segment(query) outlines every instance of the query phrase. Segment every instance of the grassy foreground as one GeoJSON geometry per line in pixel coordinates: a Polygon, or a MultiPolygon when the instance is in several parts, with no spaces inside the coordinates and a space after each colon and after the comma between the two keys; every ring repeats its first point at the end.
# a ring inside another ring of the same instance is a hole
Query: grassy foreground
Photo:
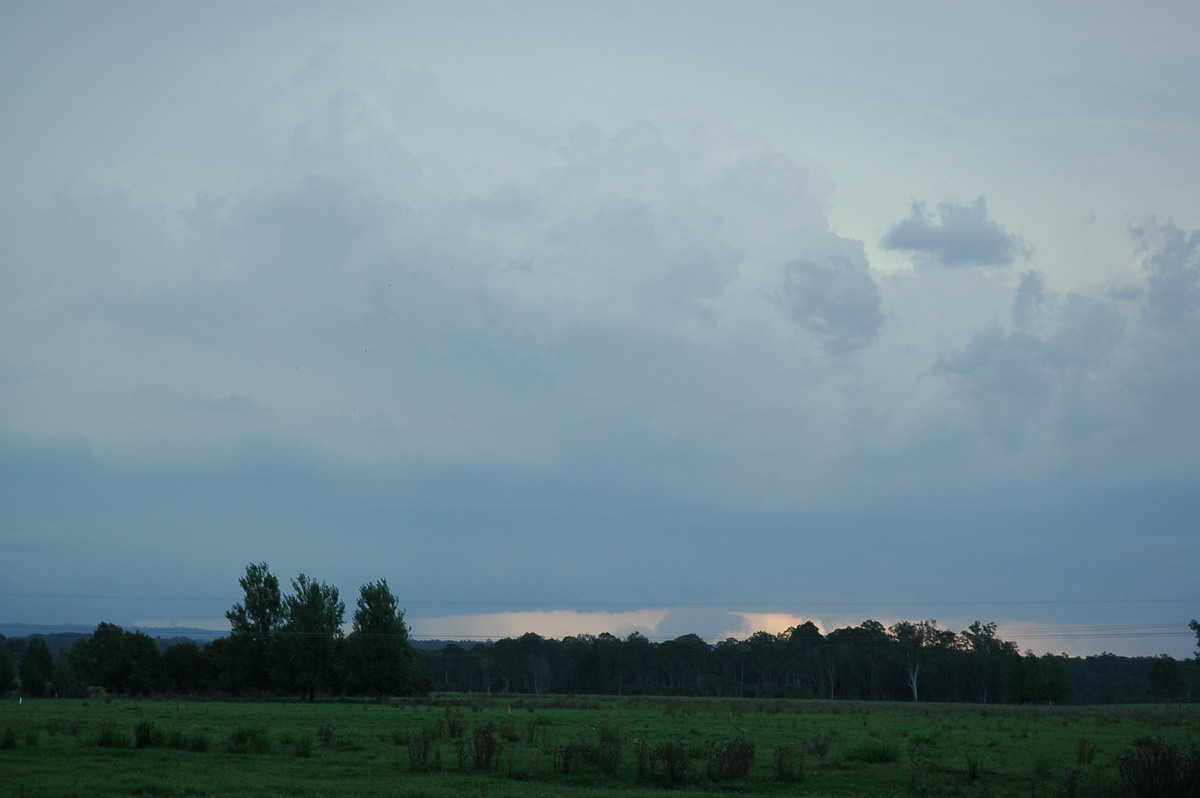
{"type": "Polygon", "coordinates": [[[0,704],[0,792],[8,796],[542,796],[785,795],[838,796],[871,795],[1054,796],[1120,795],[1117,757],[1141,738],[1154,735],[1180,745],[1191,744],[1200,713],[1196,706],[1029,707],[750,700],[444,696],[382,704],[119,700],[7,700],[0,704]]]}

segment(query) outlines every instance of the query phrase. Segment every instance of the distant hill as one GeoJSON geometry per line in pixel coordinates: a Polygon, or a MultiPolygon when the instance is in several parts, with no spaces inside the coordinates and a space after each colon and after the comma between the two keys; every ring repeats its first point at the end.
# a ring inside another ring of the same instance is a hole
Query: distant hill
{"type": "MultiPolygon", "coordinates": [[[[45,636],[56,635],[91,635],[99,624],[87,625],[65,624],[51,625],[0,623],[0,634],[8,638],[22,638],[37,635],[45,636]]],[[[208,642],[228,635],[228,631],[218,631],[209,629],[186,627],[155,627],[121,626],[127,631],[140,631],[151,637],[166,640],[187,639],[199,642],[208,642]]]]}

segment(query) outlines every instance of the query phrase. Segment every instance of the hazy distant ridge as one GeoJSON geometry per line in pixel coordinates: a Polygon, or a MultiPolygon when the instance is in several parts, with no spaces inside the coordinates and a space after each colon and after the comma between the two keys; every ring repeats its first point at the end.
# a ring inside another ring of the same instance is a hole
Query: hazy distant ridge
{"type": "MultiPolygon", "coordinates": [[[[47,625],[10,623],[0,625],[0,635],[10,638],[18,638],[36,635],[71,634],[82,634],[89,635],[95,632],[96,625],[70,624],[47,625]]],[[[127,631],[140,631],[153,638],[173,639],[180,638],[204,642],[227,636],[230,632],[216,630],[188,627],[166,627],[122,626],[127,631]]]]}

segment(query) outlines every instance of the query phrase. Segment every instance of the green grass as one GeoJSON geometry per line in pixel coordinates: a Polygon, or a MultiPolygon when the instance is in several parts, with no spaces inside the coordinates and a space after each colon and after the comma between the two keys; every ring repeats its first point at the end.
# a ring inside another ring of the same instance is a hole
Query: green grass
{"type": "Polygon", "coordinates": [[[561,796],[767,795],[850,796],[862,795],[1047,796],[1062,794],[1070,777],[1077,795],[1113,795],[1118,782],[1117,757],[1141,737],[1154,736],[1189,746],[1200,716],[1196,706],[1026,707],[747,700],[448,696],[386,704],[338,703],[41,700],[0,703],[0,767],[6,796],[561,796]],[[428,755],[415,770],[413,745],[430,740],[428,755]],[[491,771],[477,768],[493,750],[491,771]],[[748,748],[754,752],[747,772],[743,766],[748,748]]]}

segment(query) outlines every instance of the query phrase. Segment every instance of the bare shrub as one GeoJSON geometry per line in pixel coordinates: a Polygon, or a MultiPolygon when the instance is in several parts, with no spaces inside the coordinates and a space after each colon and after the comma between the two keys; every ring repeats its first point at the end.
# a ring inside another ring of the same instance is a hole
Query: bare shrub
{"type": "Polygon", "coordinates": [[[442,728],[446,736],[453,738],[459,738],[466,732],[468,724],[463,713],[458,708],[446,707],[444,714],[442,728]]]}
{"type": "Polygon", "coordinates": [[[1119,758],[1118,763],[1122,781],[1127,790],[1141,798],[1195,798],[1200,795],[1200,747],[1193,745],[1187,751],[1158,737],[1141,738],[1119,758]]]}
{"type": "Polygon", "coordinates": [[[655,772],[656,754],[653,747],[645,737],[634,740],[634,751],[636,767],[636,777],[638,781],[646,781],[652,778],[655,772]]]}
{"type": "Polygon", "coordinates": [[[228,744],[228,752],[243,754],[260,754],[267,750],[269,743],[267,731],[263,726],[241,726],[234,729],[230,734],[228,744]]]}
{"type": "Polygon", "coordinates": [[[776,780],[782,782],[794,782],[803,780],[803,753],[797,746],[790,744],[779,744],[774,750],[773,758],[776,780]]]}
{"type": "Polygon", "coordinates": [[[709,742],[707,746],[706,776],[715,781],[734,780],[747,775],[753,763],[755,752],[755,745],[743,737],[723,742],[709,742]]]}
{"type": "Polygon", "coordinates": [[[430,726],[425,726],[417,733],[408,735],[407,749],[410,767],[414,771],[423,771],[430,769],[430,757],[437,735],[435,728],[430,726]]]}
{"type": "Polygon", "coordinates": [[[691,757],[685,745],[681,742],[667,742],[658,747],[657,758],[662,762],[664,777],[669,785],[674,786],[684,783],[688,776],[691,766],[691,757]]]}
{"type": "Polygon", "coordinates": [[[578,774],[583,772],[592,754],[592,748],[585,742],[575,742],[555,747],[554,752],[554,770],[565,775],[578,774]]]}
{"type": "Polygon", "coordinates": [[[475,729],[471,738],[471,751],[472,759],[475,769],[489,771],[495,767],[502,747],[498,739],[494,723],[488,722],[483,726],[475,729]]]}

